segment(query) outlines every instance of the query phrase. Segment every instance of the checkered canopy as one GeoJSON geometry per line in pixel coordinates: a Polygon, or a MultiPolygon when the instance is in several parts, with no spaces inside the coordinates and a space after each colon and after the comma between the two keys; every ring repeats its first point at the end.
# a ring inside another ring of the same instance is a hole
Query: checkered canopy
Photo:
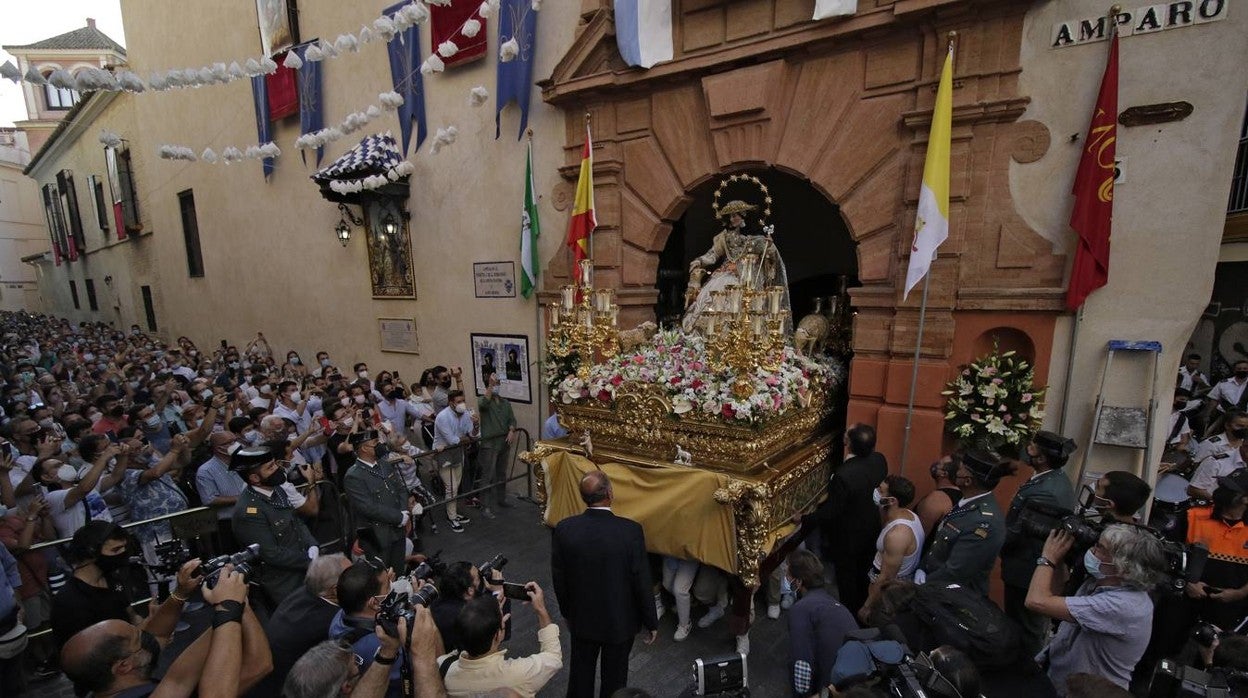
{"type": "Polygon", "coordinates": [[[353,180],[375,175],[383,175],[403,161],[403,157],[398,148],[396,141],[389,133],[366,136],[359,144],[330,164],[312,175],[312,179],[318,183],[325,184],[332,180],[353,180]]]}

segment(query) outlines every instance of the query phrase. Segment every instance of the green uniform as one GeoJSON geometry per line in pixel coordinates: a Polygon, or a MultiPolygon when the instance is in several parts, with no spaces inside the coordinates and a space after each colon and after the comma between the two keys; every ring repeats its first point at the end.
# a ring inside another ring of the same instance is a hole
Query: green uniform
{"type": "Polygon", "coordinates": [[[316,546],[317,542],[285,497],[285,492],[279,488],[274,490],[278,501],[248,486],[240,494],[236,503],[232,520],[233,535],[241,547],[258,543],[263,564],[259,582],[274,606],[302,586],[310,560],[309,549],[316,546]]]}
{"type": "Polygon", "coordinates": [[[360,536],[361,546],[367,554],[379,557],[399,575],[405,570],[406,536],[403,526],[403,512],[408,510],[408,491],[396,469],[388,463],[370,464],[357,460],[346,473],[344,483],[352,512],[357,536],[363,531],[371,532],[360,536]]]}
{"type": "Polygon", "coordinates": [[[939,524],[932,543],[922,560],[920,567],[926,576],[926,583],[943,585],[956,584],[987,595],[989,586],[989,575],[1005,538],[1005,522],[993,494],[989,493],[955,507],[939,524]]]}
{"type": "Polygon", "coordinates": [[[483,493],[482,498],[489,507],[489,500],[495,500],[500,504],[506,504],[506,483],[510,461],[511,445],[505,441],[510,429],[516,427],[516,422],[510,401],[495,393],[490,399],[483,397],[477,402],[481,417],[480,426],[481,439],[478,457],[483,484],[494,488],[483,493]]]}
{"type": "Polygon", "coordinates": [[[1030,581],[1036,567],[1036,560],[1042,553],[1044,540],[1024,535],[1019,520],[1025,505],[1029,503],[1039,504],[1073,513],[1076,497],[1070,480],[1061,469],[1039,473],[1022,484],[1012,501],[1006,519],[1006,537],[1001,556],[1005,607],[1006,614],[1019,623],[1022,629],[1023,651],[1030,657],[1042,650],[1051,622],[1049,618],[1026,609],[1025,601],[1030,581]]]}

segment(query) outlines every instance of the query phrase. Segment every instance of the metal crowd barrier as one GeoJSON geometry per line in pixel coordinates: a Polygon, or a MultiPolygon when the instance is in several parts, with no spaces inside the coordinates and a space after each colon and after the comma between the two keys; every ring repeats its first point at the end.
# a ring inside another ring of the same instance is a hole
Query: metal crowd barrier
{"type": "MultiPolygon", "coordinates": [[[[174,513],[119,525],[124,529],[129,530],[142,526],[166,521],[180,529],[179,522],[185,522],[185,529],[204,529],[202,521],[211,516],[213,532],[216,526],[216,510],[210,507],[200,506],[174,513]]],[[[508,477],[501,484],[504,488],[511,482],[523,478],[527,481],[525,501],[533,502],[532,466],[526,463],[522,472],[515,474],[519,452],[532,449],[532,437],[526,429],[516,428],[517,437],[509,447],[508,477]]],[[[446,497],[425,506],[425,511],[445,506],[452,501],[495,489],[499,483],[459,492],[455,497],[446,497]]],[[[474,443],[458,444],[450,448],[426,452],[414,457],[417,462],[433,468],[435,472],[438,468],[435,457],[455,449],[464,450],[474,443]]],[[[55,548],[72,542],[70,537],[30,545],[28,552],[55,548]]],[[[343,491],[339,496],[339,503],[346,515],[351,516],[349,499],[343,491]]],[[[151,596],[132,602],[131,608],[145,608],[153,600],[151,596]]],[[[30,634],[31,639],[51,633],[50,627],[30,634]]],[[[306,490],[309,485],[300,485],[299,489],[306,490]]],[[[348,531],[344,531],[344,538],[349,538],[348,531]]],[[[405,478],[405,485],[412,485],[405,478]]]]}

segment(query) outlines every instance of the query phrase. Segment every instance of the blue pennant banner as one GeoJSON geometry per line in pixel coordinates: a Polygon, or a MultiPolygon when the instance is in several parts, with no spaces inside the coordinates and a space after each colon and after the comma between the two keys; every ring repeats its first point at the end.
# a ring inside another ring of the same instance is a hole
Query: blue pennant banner
{"type": "Polygon", "coordinates": [[[533,9],[531,0],[502,0],[499,16],[499,46],[514,38],[518,46],[518,53],[511,61],[503,62],[500,55],[497,65],[496,92],[496,139],[501,135],[501,113],[508,103],[514,100],[520,109],[521,115],[518,139],[523,137],[526,129],[533,84],[532,78],[535,54],[537,11],[533,9]]]}
{"type": "MultiPolygon", "coordinates": [[[[296,73],[297,79],[301,128],[301,136],[323,129],[324,120],[322,77],[322,61],[308,61],[305,54],[313,42],[308,42],[290,49],[296,52],[303,64],[296,73]]],[[[316,152],[316,164],[319,168],[323,157],[324,148],[320,146],[316,152]]],[[[306,166],[306,150],[301,150],[301,156],[306,166]]]]}
{"type": "MultiPolygon", "coordinates": [[[[258,144],[262,145],[271,141],[271,123],[269,117],[267,75],[262,74],[251,78],[253,97],[258,138],[258,144]]],[[[264,158],[263,163],[263,170],[266,180],[274,170],[274,158],[264,158]]]]}
{"type": "MultiPolygon", "coordinates": [[[[414,25],[398,34],[389,42],[387,48],[395,91],[404,98],[404,104],[398,109],[401,131],[404,158],[409,151],[413,120],[417,127],[416,150],[423,143],[427,134],[420,53],[420,36],[418,26],[414,25]]],[[[384,10],[384,15],[391,16],[409,2],[405,0],[384,10]]]]}

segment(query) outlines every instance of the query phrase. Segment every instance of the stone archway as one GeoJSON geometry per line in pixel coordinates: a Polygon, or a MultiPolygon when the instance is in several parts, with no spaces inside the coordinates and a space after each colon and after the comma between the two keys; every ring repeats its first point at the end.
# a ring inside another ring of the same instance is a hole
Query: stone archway
{"type": "MultiPolygon", "coordinates": [[[[882,450],[894,459],[899,453],[918,320],[918,294],[903,302],[901,292],[937,76],[948,30],[959,31],[959,58],[955,68],[953,164],[951,170],[951,235],[933,266],[912,447],[914,464],[928,459],[941,443],[940,387],[958,364],[957,346],[970,346],[979,332],[964,338],[961,333],[988,321],[1026,333],[1046,367],[1055,317],[1060,311],[1065,260],[1017,216],[1006,179],[1011,160],[1030,162],[1040,158],[1048,147],[1048,129],[1035,122],[1017,122],[1029,100],[1017,93],[1018,57],[1025,3],[1003,3],[980,0],[933,0],[925,3],[880,1],[847,21],[805,22],[797,0],[743,0],[725,5],[682,1],[676,9],[676,59],[647,71],[627,70],[616,53],[609,2],[585,11],[580,34],[543,88],[546,100],[567,109],[566,186],[555,198],[567,197],[578,166],[585,112],[592,116],[599,229],[595,233],[596,280],[617,288],[624,324],[652,318],[658,260],[673,224],[690,203],[686,192],[727,173],[771,166],[805,180],[838,206],[857,248],[859,287],[851,292],[856,311],[849,419],[877,424],[882,450]]],[[[559,254],[547,264],[546,289],[567,282],[566,260],[559,254]]]]}

